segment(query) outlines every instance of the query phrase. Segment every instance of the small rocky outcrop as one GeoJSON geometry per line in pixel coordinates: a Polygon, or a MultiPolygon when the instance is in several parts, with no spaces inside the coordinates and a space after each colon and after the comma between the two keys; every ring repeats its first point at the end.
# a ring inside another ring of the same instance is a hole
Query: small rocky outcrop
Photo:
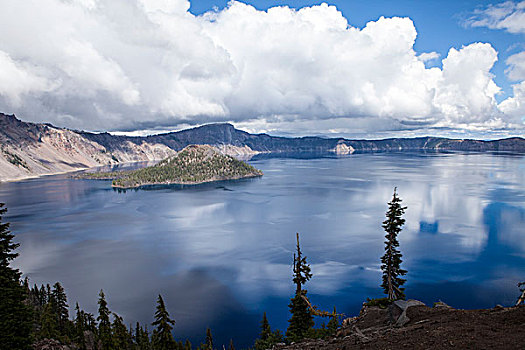
{"type": "Polygon", "coordinates": [[[79,349],[75,346],[64,345],[59,342],[59,341],[52,339],[43,339],[38,341],[33,344],[33,349],[36,350],[76,350],[79,349]]]}
{"type": "Polygon", "coordinates": [[[478,310],[457,310],[442,302],[438,302],[432,307],[425,306],[422,302],[414,300],[398,301],[385,308],[381,308],[377,306],[363,306],[359,316],[345,319],[334,338],[323,340],[308,340],[300,343],[288,345],[276,345],[273,349],[286,350],[316,350],[325,349],[329,350],[378,349],[518,349],[523,349],[525,338],[523,334],[523,325],[525,325],[525,306],[513,307],[503,307],[499,305],[492,309],[478,310]]]}

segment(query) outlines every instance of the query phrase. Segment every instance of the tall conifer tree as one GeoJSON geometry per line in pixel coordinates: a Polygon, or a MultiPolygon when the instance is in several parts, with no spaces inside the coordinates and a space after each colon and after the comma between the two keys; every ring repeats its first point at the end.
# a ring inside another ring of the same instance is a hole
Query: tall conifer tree
{"type": "Polygon", "coordinates": [[[57,320],[58,327],[61,334],[64,334],[69,320],[69,314],[68,310],[67,297],[64,289],[60,283],[56,282],[53,286],[53,289],[51,293],[51,302],[53,310],[56,316],[57,320]]]}
{"type": "Polygon", "coordinates": [[[18,248],[19,244],[11,242],[15,236],[9,232],[9,223],[2,223],[2,216],[8,211],[4,207],[5,203],[0,203],[0,344],[6,349],[29,349],[32,342],[30,334],[32,329],[32,316],[31,309],[23,303],[27,296],[20,282],[21,274],[19,270],[11,268],[9,263],[19,255],[13,251],[18,248]]]}
{"type": "Polygon", "coordinates": [[[273,348],[275,344],[283,342],[283,337],[280,330],[272,331],[268,320],[265,311],[261,323],[261,330],[260,337],[255,341],[254,348],[256,350],[264,350],[273,348]]]}
{"type": "Polygon", "coordinates": [[[153,347],[156,349],[163,350],[175,349],[176,343],[171,332],[175,323],[175,321],[170,318],[161,295],[159,294],[157,302],[157,307],[155,315],[155,321],[151,324],[157,328],[153,331],[152,340],[153,347]]]}
{"type": "Polygon", "coordinates": [[[297,244],[296,248],[297,252],[294,254],[293,271],[293,281],[296,285],[296,292],[289,305],[290,311],[292,315],[289,321],[289,326],[286,332],[286,336],[289,341],[297,342],[305,338],[308,334],[314,325],[313,317],[306,302],[305,298],[307,294],[307,290],[303,289],[303,286],[312,276],[310,267],[306,259],[302,254],[299,241],[299,233],[296,234],[297,244]]]}
{"type": "Polygon", "coordinates": [[[115,349],[124,350],[131,348],[131,337],[123,321],[122,317],[113,312],[114,320],[112,326],[112,335],[114,347],[115,349]]]}
{"type": "Polygon", "coordinates": [[[397,195],[397,188],[394,188],[393,198],[388,204],[389,208],[386,214],[386,219],[382,226],[386,232],[385,252],[381,259],[382,264],[381,267],[383,273],[381,286],[389,300],[396,300],[405,298],[404,290],[401,286],[405,283],[406,279],[400,278],[408,272],[401,268],[402,259],[402,255],[398,248],[399,244],[397,237],[401,231],[405,221],[402,217],[407,207],[401,206],[401,200],[397,195]]]}
{"type": "Polygon", "coordinates": [[[99,298],[98,302],[99,308],[98,310],[99,314],[96,320],[99,322],[98,333],[98,338],[102,345],[102,350],[110,350],[114,348],[112,339],[110,317],[110,311],[107,304],[103,290],[101,290],[99,294],[99,298]]]}
{"type": "Polygon", "coordinates": [[[206,333],[206,339],[205,346],[206,344],[206,349],[211,350],[215,349],[214,348],[213,342],[213,338],[212,333],[210,328],[207,328],[206,333]]]}
{"type": "Polygon", "coordinates": [[[261,331],[260,338],[261,340],[265,340],[269,338],[271,334],[271,328],[266,315],[266,312],[263,313],[263,318],[261,322],[261,331]]]}
{"type": "Polygon", "coordinates": [[[56,314],[54,313],[52,305],[49,303],[44,306],[40,322],[41,327],[39,332],[38,337],[42,339],[46,338],[51,339],[57,339],[59,336],[58,326],[57,321],[56,314]]]}

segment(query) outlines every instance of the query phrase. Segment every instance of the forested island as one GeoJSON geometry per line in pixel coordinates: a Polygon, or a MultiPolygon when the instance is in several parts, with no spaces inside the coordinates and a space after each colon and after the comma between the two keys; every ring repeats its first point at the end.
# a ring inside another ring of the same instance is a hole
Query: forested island
{"type": "Polygon", "coordinates": [[[257,177],[264,175],[261,171],[246,163],[236,159],[231,156],[223,154],[213,147],[208,145],[189,145],[174,156],[168,158],[153,166],[131,171],[83,173],[79,175],[80,178],[97,179],[112,179],[112,187],[123,189],[135,188],[143,186],[154,185],[189,184],[199,184],[208,182],[257,177]]]}

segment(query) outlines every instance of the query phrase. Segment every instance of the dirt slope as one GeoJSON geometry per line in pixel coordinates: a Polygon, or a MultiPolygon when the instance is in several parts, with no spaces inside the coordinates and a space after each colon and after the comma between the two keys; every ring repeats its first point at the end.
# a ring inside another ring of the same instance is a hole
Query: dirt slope
{"type": "Polygon", "coordinates": [[[400,314],[400,310],[395,308],[391,310],[382,310],[376,307],[364,308],[357,318],[345,320],[345,324],[339,331],[337,337],[329,340],[310,341],[286,346],[276,346],[275,349],[300,350],[326,349],[331,350],[375,349],[513,349],[525,349],[525,306],[506,308],[501,307],[485,310],[457,310],[444,306],[440,307],[414,306],[406,309],[406,315],[409,320],[405,325],[400,327],[394,325],[400,314]],[[393,314],[394,324],[390,323],[390,314],[393,314]]]}

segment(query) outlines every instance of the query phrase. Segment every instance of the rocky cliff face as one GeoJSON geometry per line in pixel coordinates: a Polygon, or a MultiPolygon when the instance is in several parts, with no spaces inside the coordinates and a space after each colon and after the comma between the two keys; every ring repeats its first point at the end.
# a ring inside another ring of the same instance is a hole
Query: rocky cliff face
{"type": "Polygon", "coordinates": [[[20,121],[13,115],[0,114],[0,181],[14,180],[34,176],[71,171],[92,167],[123,162],[152,161],[162,160],[191,144],[206,144],[214,146],[225,154],[241,158],[259,153],[332,152],[339,154],[351,154],[355,152],[379,152],[417,150],[437,151],[514,152],[525,153],[525,138],[512,138],[492,141],[470,140],[458,140],[432,137],[410,138],[396,138],[381,140],[351,140],[340,138],[303,137],[297,138],[276,137],[265,134],[252,134],[236,129],[230,124],[212,124],[176,132],[145,137],[114,136],[108,133],[97,134],[58,128],[48,124],[37,124],[20,121]]]}
{"type": "Polygon", "coordinates": [[[96,142],[86,138],[81,134],[71,130],[56,128],[50,125],[27,123],[21,121],[12,116],[0,114],[0,181],[13,180],[42,175],[73,171],[86,168],[122,162],[147,161],[160,160],[177,153],[165,145],[145,142],[135,143],[124,140],[119,147],[111,150],[96,142]]]}

